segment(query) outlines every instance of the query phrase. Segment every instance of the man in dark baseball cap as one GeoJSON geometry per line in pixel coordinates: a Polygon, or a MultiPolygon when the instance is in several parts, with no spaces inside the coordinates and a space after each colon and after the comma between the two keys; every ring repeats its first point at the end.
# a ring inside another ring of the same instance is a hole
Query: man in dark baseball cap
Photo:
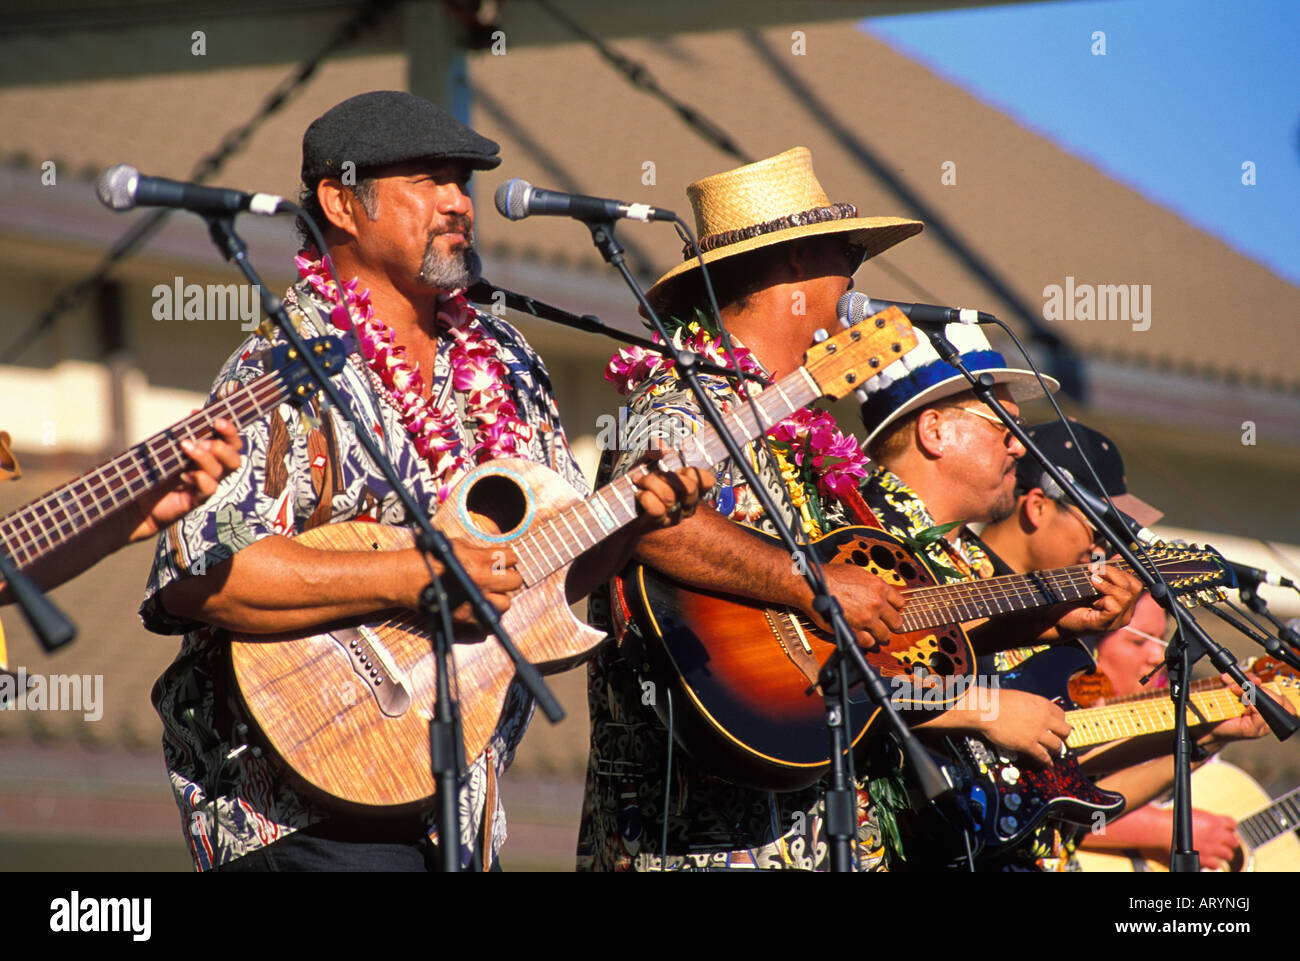
{"type": "MultiPolygon", "coordinates": [[[[1010,517],[985,527],[980,539],[1015,571],[1050,569],[1089,561],[1099,537],[1083,514],[1049,477],[1035,458],[1026,455],[1017,463],[1016,508],[1010,517]]],[[[1051,461],[1068,472],[1076,482],[1098,496],[1102,494],[1085,461],[1091,463],[1105,491],[1119,509],[1147,527],[1157,522],[1164,514],[1128,491],[1123,461],[1117,446],[1106,435],[1074,420],[1071,424],[1077,445],[1060,420],[1030,427],[1027,432],[1051,461]]]]}
{"type": "MultiPolygon", "coordinates": [[[[358,443],[357,431],[368,431],[426,514],[433,516],[445,502],[473,527],[461,481],[479,464],[506,457],[530,460],[552,490],[572,487],[575,500],[590,490],[568,446],[544,364],[516,330],[502,319],[477,310],[462,293],[480,271],[473,243],[474,209],[467,188],[473,171],[496,168],[498,147],[429,102],[400,91],[375,91],[345,100],[314,121],[303,138],[304,207],[320,227],[344,289],[333,282],[314,243],[305,244],[296,261],[302,279],[284,295],[290,317],[306,337],[351,330],[360,348],[333,380],[357,421],[356,431],[316,395],[300,410],[279,409],[247,430],[247,466],[160,544],[142,615],[151,631],[188,634],[180,655],[155,687],[168,768],[197,869],[424,871],[439,864],[429,803],[410,816],[398,816],[394,800],[370,801],[382,813],[359,819],[323,802],[269,757],[241,750],[241,728],[255,723],[218,679],[226,676],[219,630],[239,635],[306,634],[341,618],[372,622],[382,610],[414,609],[432,571],[415,549],[343,551],[311,546],[296,534],[344,521],[375,520],[397,527],[410,522],[391,485],[358,443]]],[[[467,770],[459,790],[462,836],[449,840],[461,865],[491,868],[506,831],[495,786],[528,726],[532,702],[520,686],[510,686],[493,731],[466,751],[467,770]]],[[[712,476],[691,469],[669,476],[652,467],[636,483],[637,517],[574,561],[566,585],[574,600],[621,569],[636,536],[689,515],[712,476]]],[[[511,538],[499,534],[517,522],[504,517],[483,521],[482,538],[453,538],[455,553],[489,602],[504,611],[523,584],[511,538]]],[[[261,373],[271,342],[258,333],[237,348],[217,381],[246,383],[261,373]]],[[[356,725],[351,671],[338,682],[346,691],[330,701],[324,727],[356,725]]],[[[296,703],[285,703],[284,722],[314,727],[300,735],[316,744],[320,719],[296,703]]],[[[428,741],[402,759],[427,793],[428,741]]],[[[463,603],[451,612],[461,630],[472,630],[469,606],[463,603]]],[[[388,760],[381,781],[400,784],[399,761],[388,760]]],[[[401,806],[410,810],[428,797],[419,791],[401,806]]],[[[364,772],[375,758],[348,756],[364,772]]],[[[397,666],[416,676],[424,661],[397,666]]]]}
{"type": "MultiPolygon", "coordinates": [[[[1016,507],[1012,516],[987,526],[980,536],[1001,574],[1051,569],[1104,558],[1109,552],[1081,512],[1044,471],[1038,461],[1027,454],[1017,464],[1016,507]]],[[[1169,839],[1169,817],[1146,803],[1170,787],[1173,772],[1162,742],[1153,741],[1125,757],[1130,766],[1113,771],[1099,782],[1099,787],[1124,794],[1128,809],[1101,834],[1091,833],[1079,842],[1099,851],[1127,846],[1157,849],[1169,839]]],[[[1128,492],[1122,456],[1113,441],[1100,432],[1072,420],[1073,439],[1059,420],[1026,429],[1049,460],[1070,473],[1077,483],[1099,497],[1101,492],[1084,459],[1093,466],[1105,492],[1120,510],[1148,527],[1163,516],[1160,511],[1128,492]]],[[[1137,679],[1155,669],[1162,660],[1166,613],[1144,592],[1138,596],[1131,621],[1103,635],[1085,634],[1080,640],[1095,652],[1098,669],[1110,680],[1114,695],[1127,695],[1146,690],[1137,679]]],[[[1254,710],[1197,732],[1197,742],[1203,750],[1216,751],[1230,741],[1260,737],[1268,730],[1254,710]]],[[[1213,857],[1225,856],[1240,844],[1229,829],[1206,823],[1203,812],[1197,812],[1197,841],[1213,857]]],[[[1041,649],[1031,648],[1001,652],[978,659],[980,673],[1010,670],[1041,649]]]]}

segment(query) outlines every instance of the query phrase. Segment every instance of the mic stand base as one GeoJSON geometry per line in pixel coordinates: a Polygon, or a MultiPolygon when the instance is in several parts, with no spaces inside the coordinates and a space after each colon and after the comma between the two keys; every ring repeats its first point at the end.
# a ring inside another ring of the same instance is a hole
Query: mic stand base
{"type": "Polygon", "coordinates": [[[18,569],[4,549],[0,547],[0,577],[9,589],[11,599],[20,607],[34,634],[46,654],[51,654],[70,643],[77,636],[77,627],[24,572],[18,569]]]}

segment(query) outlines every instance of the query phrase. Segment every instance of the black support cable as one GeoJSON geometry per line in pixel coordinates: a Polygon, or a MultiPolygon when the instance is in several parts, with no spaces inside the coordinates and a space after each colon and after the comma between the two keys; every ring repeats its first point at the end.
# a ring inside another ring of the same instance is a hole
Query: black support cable
{"type": "Polygon", "coordinates": [[[933,234],[995,295],[1007,303],[1030,332],[1031,340],[1043,346],[1049,353],[1049,368],[1068,396],[1083,401],[1086,391],[1085,377],[1077,356],[1065,340],[1046,327],[997,270],[972,249],[938,211],[894,173],[887,162],[831,111],[812,89],[775,53],[756,29],[745,30],[749,45],[812,115],[854,159],[906,205],[925,223],[927,231],[933,234]]]}
{"type": "MultiPolygon", "coordinates": [[[[221,170],[229,159],[244,148],[251,137],[267,118],[280,110],[317,71],[322,62],[357,39],[368,29],[377,25],[398,0],[365,0],[348,19],[339,25],[319,51],[303,62],[268,94],[257,113],[247,121],[224,136],[217,147],[198,161],[192,169],[189,180],[201,184],[221,170]]],[[[51,327],[60,316],[77,306],[85,297],[108,277],[118,264],[137,250],[161,225],[174,210],[158,209],[133,223],[112,246],[109,251],[91,273],[61,289],[47,309],[17,337],[0,357],[0,363],[12,363],[30,343],[51,327]]]]}
{"type": "MultiPolygon", "coordinates": [[[[700,111],[677,99],[660,87],[646,67],[610,47],[602,40],[565,14],[550,0],[537,0],[538,4],[579,37],[591,44],[604,59],[618,70],[632,85],[649,93],[666,104],[695,132],[721,151],[746,164],[753,163],[754,159],[737,145],[735,140],[718,125],[703,115],[700,111]]],[[[940,299],[904,270],[879,255],[872,259],[873,264],[913,290],[922,298],[934,302],[940,299]]],[[[1035,336],[1041,341],[1041,331],[1035,328],[1035,336]]]]}
{"type": "Polygon", "coordinates": [[[630,59],[612,48],[562,11],[550,0],[537,0],[538,4],[571,31],[592,45],[606,61],[622,74],[634,86],[657,98],[671,109],[688,126],[718,149],[747,164],[754,162],[754,158],[741,149],[728,134],[693,107],[676,98],[661,87],[644,65],[630,59]]]}

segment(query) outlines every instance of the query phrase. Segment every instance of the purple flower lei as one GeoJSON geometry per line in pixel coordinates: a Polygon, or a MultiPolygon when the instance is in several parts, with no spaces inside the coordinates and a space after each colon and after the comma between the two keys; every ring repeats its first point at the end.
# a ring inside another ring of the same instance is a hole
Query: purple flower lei
{"type": "Polygon", "coordinates": [[[405,347],[396,343],[392,329],[375,317],[368,290],[358,291],[357,277],[344,283],[345,305],[321,257],[313,250],[303,250],[294,258],[300,274],[322,298],[334,305],[329,319],[341,331],[353,331],[348,307],[358,320],[355,333],[367,365],[378,375],[400,415],[418,453],[427,460],[438,486],[438,502],[445,500],[454,482],[474,464],[526,453],[534,429],[520,418],[518,410],[506,387],[507,367],[498,359],[496,343],[474,323],[476,315],[461,291],[442,297],[437,314],[437,328],[451,339],[452,387],[466,396],[467,413],[476,422],[475,442],[468,452],[458,454],[457,408],[454,403],[439,411],[432,397],[424,400],[424,380],[415,365],[405,359],[405,347]]]}

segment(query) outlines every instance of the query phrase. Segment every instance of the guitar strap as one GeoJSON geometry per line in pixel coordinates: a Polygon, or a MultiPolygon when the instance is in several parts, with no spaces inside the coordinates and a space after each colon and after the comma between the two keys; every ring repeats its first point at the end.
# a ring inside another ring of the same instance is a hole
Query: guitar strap
{"type": "Polygon", "coordinates": [[[485,752],[486,784],[486,797],[481,829],[482,871],[487,872],[492,869],[494,822],[497,803],[497,792],[495,762],[490,744],[485,752]]]}
{"type": "Polygon", "coordinates": [[[860,526],[884,530],[883,525],[863,499],[857,488],[852,488],[845,493],[839,495],[839,499],[860,526]]]}

